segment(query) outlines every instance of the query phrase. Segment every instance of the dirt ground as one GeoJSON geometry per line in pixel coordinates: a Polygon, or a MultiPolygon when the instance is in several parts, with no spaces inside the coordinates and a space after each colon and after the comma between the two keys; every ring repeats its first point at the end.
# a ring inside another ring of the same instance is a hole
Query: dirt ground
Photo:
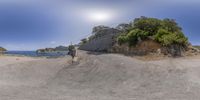
{"type": "Polygon", "coordinates": [[[59,58],[51,59],[34,59],[24,60],[19,57],[18,58],[23,61],[17,62],[15,58],[8,58],[13,60],[5,60],[5,56],[0,58],[0,100],[200,100],[200,56],[191,57],[171,58],[166,58],[159,60],[152,60],[146,61],[138,59],[135,57],[128,57],[121,55],[113,54],[90,53],[83,51],[78,51],[78,57],[72,65],[70,57],[59,58]]]}

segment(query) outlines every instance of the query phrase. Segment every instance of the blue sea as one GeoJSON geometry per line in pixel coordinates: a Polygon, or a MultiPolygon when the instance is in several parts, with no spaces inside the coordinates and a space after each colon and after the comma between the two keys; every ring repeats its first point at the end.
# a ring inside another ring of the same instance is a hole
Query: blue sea
{"type": "Polygon", "coordinates": [[[3,54],[10,55],[23,56],[38,57],[57,57],[66,56],[68,52],[68,51],[53,52],[45,53],[38,53],[35,51],[8,51],[3,54]]]}

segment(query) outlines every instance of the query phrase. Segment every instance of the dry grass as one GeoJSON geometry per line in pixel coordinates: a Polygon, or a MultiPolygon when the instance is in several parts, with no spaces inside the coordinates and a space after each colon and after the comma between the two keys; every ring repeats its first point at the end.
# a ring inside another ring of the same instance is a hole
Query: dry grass
{"type": "Polygon", "coordinates": [[[169,58],[168,56],[160,55],[148,54],[149,55],[139,56],[135,56],[135,58],[143,61],[150,61],[161,60],[169,58]]]}

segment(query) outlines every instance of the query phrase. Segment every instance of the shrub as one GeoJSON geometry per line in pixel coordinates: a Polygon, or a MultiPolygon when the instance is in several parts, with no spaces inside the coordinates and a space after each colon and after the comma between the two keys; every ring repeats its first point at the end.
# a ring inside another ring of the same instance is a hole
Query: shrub
{"type": "Polygon", "coordinates": [[[127,36],[123,35],[122,35],[118,37],[117,40],[120,45],[126,43],[128,40],[127,36]]]}
{"type": "Polygon", "coordinates": [[[167,19],[161,20],[154,18],[140,17],[142,18],[136,18],[131,26],[127,32],[122,35],[118,37],[118,43],[121,44],[125,43],[129,43],[130,46],[134,46],[138,41],[139,38],[143,40],[149,37],[149,36],[154,37],[154,40],[160,43],[162,44],[160,45],[167,46],[172,44],[176,44],[185,45],[188,43],[188,40],[182,32],[181,30],[182,30],[175,21],[176,20],[171,19],[167,19]]]}
{"type": "Polygon", "coordinates": [[[155,36],[155,40],[159,42],[164,46],[167,46],[173,44],[182,44],[180,45],[184,44],[187,44],[188,39],[186,38],[182,32],[178,33],[176,33],[170,32],[164,29],[160,29],[155,36]]]}
{"type": "Polygon", "coordinates": [[[141,17],[142,18],[138,18],[138,19],[134,21],[134,27],[135,29],[139,29],[149,33],[149,35],[154,35],[161,26],[161,20],[155,19],[157,18],[153,18],[141,17]]]}

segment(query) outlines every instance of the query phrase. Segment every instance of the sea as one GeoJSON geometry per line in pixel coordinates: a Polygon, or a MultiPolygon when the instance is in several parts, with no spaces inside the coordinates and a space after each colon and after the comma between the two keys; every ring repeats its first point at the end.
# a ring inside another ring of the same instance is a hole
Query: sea
{"type": "Polygon", "coordinates": [[[35,51],[8,51],[3,53],[6,55],[17,56],[22,56],[37,57],[59,57],[66,56],[68,53],[68,51],[58,51],[54,52],[42,53],[38,53],[35,51]]]}

